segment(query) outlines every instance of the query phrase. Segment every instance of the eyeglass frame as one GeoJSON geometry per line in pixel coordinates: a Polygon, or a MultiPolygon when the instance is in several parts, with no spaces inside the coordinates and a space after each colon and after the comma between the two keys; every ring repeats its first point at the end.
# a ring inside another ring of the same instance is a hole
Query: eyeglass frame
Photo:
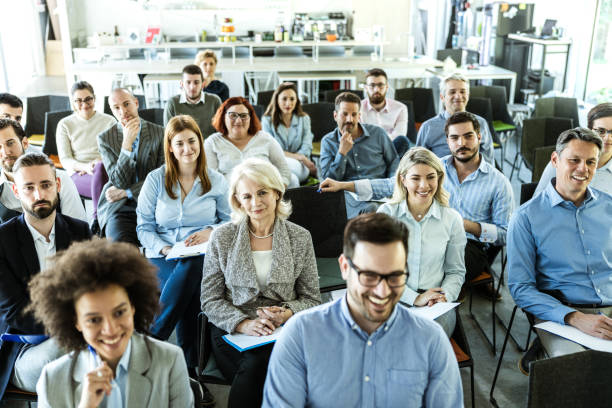
{"type": "Polygon", "coordinates": [[[231,112],[227,111],[226,114],[231,121],[234,121],[238,119],[239,118],[243,121],[250,119],[250,113],[243,113],[231,112]],[[234,115],[234,117],[231,116],[234,115]]]}
{"type": "Polygon", "coordinates": [[[601,127],[597,127],[599,128],[593,128],[592,130],[602,138],[603,138],[607,135],[606,134],[612,137],[612,129],[608,129],[601,127]]]}
{"type": "Polygon", "coordinates": [[[75,105],[79,105],[84,104],[82,103],[88,104],[92,103],[95,99],[95,95],[90,95],[92,96],[87,96],[87,97],[82,99],[80,98],[74,99],[73,102],[75,105]]]}
{"type": "Polygon", "coordinates": [[[373,271],[363,270],[355,266],[355,265],[351,258],[347,256],[345,258],[350,267],[357,273],[359,282],[362,286],[370,288],[374,288],[378,286],[382,280],[385,280],[390,289],[395,289],[400,288],[404,286],[408,280],[409,272],[407,266],[405,267],[403,272],[395,271],[388,274],[381,274],[373,271]],[[374,274],[378,279],[375,285],[367,285],[362,282],[360,276],[365,273],[374,274]],[[388,279],[391,277],[398,277],[404,275],[406,280],[401,284],[396,286],[390,284],[388,279]]]}
{"type": "Polygon", "coordinates": [[[384,89],[389,85],[386,83],[373,83],[367,84],[366,82],[365,87],[366,87],[371,90],[380,89],[384,89]]]}

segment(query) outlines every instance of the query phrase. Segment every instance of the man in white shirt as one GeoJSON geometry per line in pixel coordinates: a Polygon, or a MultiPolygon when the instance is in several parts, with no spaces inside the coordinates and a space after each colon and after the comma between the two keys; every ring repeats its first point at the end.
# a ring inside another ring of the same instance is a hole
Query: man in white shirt
{"type": "Polygon", "coordinates": [[[15,195],[23,208],[25,213],[0,225],[0,333],[7,333],[27,337],[30,343],[26,344],[22,340],[4,341],[0,343],[0,399],[8,382],[21,389],[33,392],[44,365],[64,353],[53,340],[46,340],[39,336],[44,334],[44,329],[30,313],[25,313],[24,309],[30,302],[28,283],[31,277],[46,267],[47,258],[68,247],[72,242],[89,239],[91,234],[87,223],[58,213],[59,195],[64,183],[57,177],[53,163],[42,153],[28,153],[20,157],[14,164],[14,182],[11,193],[15,195]]]}
{"type": "Polygon", "coordinates": [[[386,97],[388,89],[388,82],[387,75],[384,70],[377,68],[369,70],[366,74],[366,82],[365,89],[367,94],[367,98],[361,101],[361,122],[364,123],[377,125],[383,128],[393,141],[400,159],[410,146],[407,136],[408,116],[407,107],[402,103],[386,97]]]}
{"type": "MultiPolygon", "coordinates": [[[[28,147],[28,140],[23,129],[18,122],[10,119],[0,118],[0,222],[4,222],[13,217],[22,213],[22,206],[19,200],[11,190],[14,181],[14,177],[12,169],[18,158],[25,154],[28,147]]],[[[86,213],[75,185],[71,178],[64,172],[62,171],[57,173],[63,187],[60,192],[59,196],[60,202],[60,212],[65,215],[85,221],[87,220],[86,213]]]]}

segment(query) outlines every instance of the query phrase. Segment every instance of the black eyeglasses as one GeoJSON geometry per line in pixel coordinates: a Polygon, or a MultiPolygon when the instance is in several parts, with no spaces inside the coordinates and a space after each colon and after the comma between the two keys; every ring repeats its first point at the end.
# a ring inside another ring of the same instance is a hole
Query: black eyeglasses
{"type": "Polygon", "coordinates": [[[402,287],[407,282],[408,273],[406,269],[403,271],[395,271],[388,274],[380,274],[376,272],[358,269],[349,257],[346,257],[346,259],[352,269],[354,269],[358,275],[358,279],[361,285],[368,287],[376,287],[380,283],[382,279],[385,279],[390,288],[395,288],[402,287]]]}
{"type": "Polygon", "coordinates": [[[249,119],[250,115],[249,113],[241,113],[231,112],[227,112],[227,114],[230,120],[233,121],[237,120],[239,118],[243,121],[249,119]]]}
{"type": "Polygon", "coordinates": [[[599,136],[603,138],[607,134],[612,137],[612,129],[598,128],[593,129],[599,136]]]}
{"type": "Polygon", "coordinates": [[[94,97],[93,96],[89,96],[81,100],[80,98],[74,100],[74,103],[77,105],[83,104],[81,103],[90,104],[94,99],[94,97]]]}

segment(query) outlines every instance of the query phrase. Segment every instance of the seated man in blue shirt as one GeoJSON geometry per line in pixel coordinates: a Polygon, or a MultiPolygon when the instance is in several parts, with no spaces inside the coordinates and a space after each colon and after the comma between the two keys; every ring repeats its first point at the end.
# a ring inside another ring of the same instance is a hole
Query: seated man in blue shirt
{"type": "MultiPolygon", "coordinates": [[[[336,97],[335,104],[334,118],[338,126],[334,131],[324,136],[321,143],[320,172],[321,177],[344,181],[390,177],[394,175],[399,162],[399,158],[391,140],[384,130],[380,127],[375,125],[359,123],[361,102],[359,97],[349,92],[343,92],[336,97]]],[[[375,211],[376,207],[374,204],[357,200],[350,194],[346,194],[347,217],[352,218],[360,213],[375,211]]]]}
{"type": "Polygon", "coordinates": [[[385,214],[377,213],[360,215],[349,222],[345,230],[343,254],[338,258],[342,275],[347,282],[347,293],[342,299],[304,311],[288,321],[272,352],[265,385],[263,407],[399,407],[463,407],[462,387],[457,362],[449,342],[441,327],[434,322],[414,315],[406,307],[397,304],[404,290],[407,277],[406,269],[408,230],[404,224],[385,214]]]}
{"type": "MultiPolygon", "coordinates": [[[[454,73],[440,82],[440,98],[444,104],[444,110],[436,116],[424,122],[420,128],[417,137],[416,145],[425,147],[433,152],[440,158],[451,154],[445,135],[445,125],[448,118],[458,112],[465,112],[469,97],[469,80],[459,73],[454,73]]],[[[484,158],[489,164],[494,165],[494,150],[492,137],[489,128],[485,119],[477,115],[475,115],[479,123],[481,131],[480,146],[480,152],[484,158]]]]}
{"type": "MultiPolygon", "coordinates": [[[[559,137],[551,159],[556,171],[556,177],[545,189],[520,207],[511,221],[508,233],[508,281],[510,292],[518,306],[535,316],[537,321],[551,321],[572,326],[587,334],[612,341],[612,273],[612,196],[589,187],[597,166],[602,147],[602,139],[593,131],[583,128],[575,128],[563,132],[559,137]]],[[[547,354],[552,357],[582,351],[583,346],[539,329],[538,336],[547,354]]],[[[526,356],[528,360],[534,358],[537,342],[526,356]]],[[[522,369],[528,371],[528,363],[523,360],[522,369]]]]}

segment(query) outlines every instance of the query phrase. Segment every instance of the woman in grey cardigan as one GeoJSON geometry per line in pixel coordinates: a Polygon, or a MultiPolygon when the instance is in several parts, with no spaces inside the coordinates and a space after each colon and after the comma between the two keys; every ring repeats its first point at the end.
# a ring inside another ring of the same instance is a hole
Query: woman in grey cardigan
{"type": "Polygon", "coordinates": [[[290,204],[282,200],[285,188],[279,172],[272,164],[260,159],[248,159],[234,169],[231,179],[230,192],[230,202],[233,222],[219,227],[212,233],[205,259],[201,292],[202,309],[213,326],[211,332],[213,353],[220,369],[226,378],[232,380],[228,407],[257,407],[261,405],[263,388],[272,345],[266,345],[240,353],[221,338],[228,333],[241,333],[254,336],[268,335],[297,312],[319,304],[320,296],[314,251],[310,233],[301,227],[286,220],[291,210],[290,204]]]}

